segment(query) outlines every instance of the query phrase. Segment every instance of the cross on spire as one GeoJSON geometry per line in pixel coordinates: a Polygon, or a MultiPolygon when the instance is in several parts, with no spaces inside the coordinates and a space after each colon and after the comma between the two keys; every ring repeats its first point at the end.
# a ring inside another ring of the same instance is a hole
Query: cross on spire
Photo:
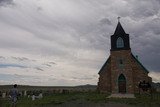
{"type": "Polygon", "coordinates": [[[121,27],[120,18],[122,17],[117,17],[118,21],[118,23],[114,34],[119,35],[120,34],[121,35],[126,34],[122,26],[121,27]]]}
{"type": "Polygon", "coordinates": [[[118,22],[120,22],[120,19],[121,17],[116,18],[118,19],[118,22]]]}

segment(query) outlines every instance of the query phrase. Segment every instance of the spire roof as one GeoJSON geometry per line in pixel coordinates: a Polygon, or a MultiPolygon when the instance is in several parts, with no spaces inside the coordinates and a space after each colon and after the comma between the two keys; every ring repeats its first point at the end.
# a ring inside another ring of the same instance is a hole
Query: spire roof
{"type": "Polygon", "coordinates": [[[118,23],[116,29],[114,33],[114,35],[116,35],[121,34],[119,35],[123,34],[121,35],[126,34],[120,22],[118,20],[118,23]]]}

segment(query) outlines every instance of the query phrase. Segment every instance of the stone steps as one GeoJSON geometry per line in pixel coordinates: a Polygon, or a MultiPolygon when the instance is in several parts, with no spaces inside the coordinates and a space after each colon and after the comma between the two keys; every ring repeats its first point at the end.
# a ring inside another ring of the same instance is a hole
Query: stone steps
{"type": "Polygon", "coordinates": [[[112,94],[108,97],[106,98],[137,98],[133,95],[135,94],[123,94],[117,93],[119,94],[112,94]]]}

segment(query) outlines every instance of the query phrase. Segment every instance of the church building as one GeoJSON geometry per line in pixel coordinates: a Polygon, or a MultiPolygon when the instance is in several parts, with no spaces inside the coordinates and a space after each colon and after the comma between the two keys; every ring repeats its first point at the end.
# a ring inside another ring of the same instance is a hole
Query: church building
{"type": "Polygon", "coordinates": [[[145,81],[151,83],[152,81],[151,77],[148,76],[149,71],[146,69],[138,59],[138,57],[133,55],[131,51],[130,44],[129,34],[125,33],[125,32],[119,20],[115,31],[113,35],[111,35],[111,44],[110,55],[107,60],[104,64],[100,70],[98,74],[99,74],[98,90],[101,92],[106,92],[114,94],[121,93],[122,93],[132,94],[140,92],[138,86],[141,81],[145,81]]]}

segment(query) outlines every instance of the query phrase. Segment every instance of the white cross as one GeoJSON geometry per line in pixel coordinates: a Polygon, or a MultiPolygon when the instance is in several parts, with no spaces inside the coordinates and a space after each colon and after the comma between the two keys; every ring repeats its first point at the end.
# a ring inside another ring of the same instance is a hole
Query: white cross
{"type": "Polygon", "coordinates": [[[120,22],[120,19],[121,17],[116,18],[118,19],[118,22],[120,22]]]}

